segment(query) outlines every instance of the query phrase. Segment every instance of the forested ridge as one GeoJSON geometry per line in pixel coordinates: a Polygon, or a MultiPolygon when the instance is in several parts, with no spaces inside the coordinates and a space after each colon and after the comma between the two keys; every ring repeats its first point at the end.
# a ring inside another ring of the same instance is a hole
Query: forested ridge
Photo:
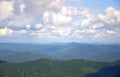
{"type": "MultiPolygon", "coordinates": [[[[82,60],[78,59],[68,60],[55,60],[45,59],[41,59],[39,60],[33,61],[21,63],[8,63],[4,62],[0,63],[0,77],[84,77],[88,76],[88,77],[92,77],[94,76],[89,76],[90,75],[88,74],[99,72],[99,70],[104,69],[102,68],[109,67],[120,66],[120,59],[119,61],[111,62],[97,62],[82,60]]],[[[114,75],[115,73],[120,71],[120,68],[119,68],[116,70],[111,71],[111,72],[113,75],[113,77],[119,77],[116,75],[114,75]]],[[[107,75],[104,76],[107,77],[107,75]]],[[[110,68],[109,70],[111,70],[110,68]]]]}

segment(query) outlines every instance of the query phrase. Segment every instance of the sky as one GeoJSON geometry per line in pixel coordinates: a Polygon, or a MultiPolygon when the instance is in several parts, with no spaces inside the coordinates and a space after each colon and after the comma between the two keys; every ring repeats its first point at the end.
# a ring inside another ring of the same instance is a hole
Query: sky
{"type": "Polygon", "coordinates": [[[0,0],[0,42],[23,43],[40,43],[59,42],[73,42],[92,43],[96,42],[101,43],[120,43],[120,0],[0,0]]]}

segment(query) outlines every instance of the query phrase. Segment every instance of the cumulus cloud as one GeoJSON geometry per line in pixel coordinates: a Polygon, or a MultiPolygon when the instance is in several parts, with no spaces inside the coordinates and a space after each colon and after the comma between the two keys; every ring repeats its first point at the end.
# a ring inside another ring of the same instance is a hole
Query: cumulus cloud
{"type": "MultiPolygon", "coordinates": [[[[99,11],[100,12],[96,12],[96,9],[92,10],[94,8],[82,6],[74,6],[66,4],[71,2],[75,3],[80,3],[83,1],[81,0],[1,0],[0,3],[0,35],[8,35],[12,34],[17,35],[24,35],[24,34],[28,35],[32,37],[36,37],[40,39],[46,38],[50,39],[55,38],[69,38],[73,37],[76,39],[86,39],[86,37],[91,38],[89,39],[94,39],[108,37],[112,35],[116,37],[117,35],[117,38],[120,30],[119,23],[120,25],[120,10],[113,7],[107,7],[104,11],[104,13],[99,11]]],[[[99,10],[98,8],[97,11],[99,10]]]]}
{"type": "Polygon", "coordinates": [[[12,1],[0,1],[0,21],[2,21],[9,18],[13,15],[13,13],[14,7],[13,9],[14,2],[12,1]]]}
{"type": "Polygon", "coordinates": [[[92,31],[95,31],[90,29],[94,29],[98,32],[94,32],[98,34],[95,34],[95,37],[106,36],[110,34],[120,33],[119,32],[118,30],[120,30],[119,26],[120,22],[119,19],[120,15],[119,17],[120,13],[120,10],[118,10],[112,7],[109,7],[105,9],[105,14],[102,14],[100,13],[96,16],[93,15],[92,17],[88,17],[88,18],[82,20],[81,25],[81,27],[84,27],[84,30],[81,31],[83,32],[83,31],[85,32],[92,33],[92,31]],[[85,31],[87,27],[88,31],[85,31]],[[115,30],[117,27],[117,31],[115,30]]]}
{"type": "Polygon", "coordinates": [[[115,34],[116,32],[112,30],[107,30],[106,33],[111,34],[115,34]]]}
{"type": "Polygon", "coordinates": [[[34,0],[25,0],[26,6],[25,10],[27,13],[32,13],[32,14],[39,14],[39,15],[42,14],[44,11],[46,11],[46,10],[53,10],[54,9],[54,10],[60,8],[61,6],[64,5],[64,3],[65,1],[63,1],[63,0],[61,1],[61,0],[44,0],[44,1],[43,0],[36,0],[35,2],[34,0]],[[49,4],[49,5],[46,5],[46,4],[49,4]],[[46,6],[45,6],[46,5],[46,6]]]}
{"type": "Polygon", "coordinates": [[[6,27],[1,29],[0,30],[0,36],[2,36],[9,35],[13,33],[13,30],[6,27]]]}
{"type": "Polygon", "coordinates": [[[22,14],[23,13],[26,6],[25,4],[20,1],[22,0],[15,0],[14,3],[14,13],[17,14],[22,14]]]}
{"type": "Polygon", "coordinates": [[[98,16],[100,20],[107,24],[112,25],[119,25],[120,23],[120,10],[118,10],[112,7],[108,7],[105,11],[106,14],[105,15],[99,14],[99,16],[98,16]]]}
{"type": "Polygon", "coordinates": [[[13,19],[12,17],[11,20],[7,22],[8,24],[7,23],[8,27],[9,27],[13,29],[25,29],[26,28],[27,29],[31,27],[29,26],[33,21],[34,19],[31,18],[25,15],[14,15],[13,19]]]}
{"type": "Polygon", "coordinates": [[[67,36],[71,33],[71,29],[69,28],[59,28],[58,33],[59,31],[59,34],[63,36],[67,36]]]}
{"type": "Polygon", "coordinates": [[[19,35],[23,35],[28,33],[28,31],[23,29],[24,30],[14,30],[13,33],[14,35],[19,34],[19,35]]]}
{"type": "Polygon", "coordinates": [[[67,3],[67,2],[72,1],[76,2],[80,2],[83,0],[35,0],[37,1],[31,0],[27,0],[23,1],[26,3],[26,10],[25,8],[26,12],[34,13],[37,14],[35,13],[39,14],[37,13],[42,13],[46,11],[47,10],[58,10],[59,9],[67,3]],[[47,4],[49,5],[46,5],[47,4]]]}
{"type": "Polygon", "coordinates": [[[40,30],[32,31],[30,35],[33,36],[38,37],[40,39],[45,38],[49,38],[49,36],[51,36],[49,32],[48,33],[46,29],[42,29],[40,30]]]}
{"type": "Polygon", "coordinates": [[[81,26],[84,26],[82,27],[90,25],[91,23],[92,18],[87,18],[89,19],[84,19],[81,24],[81,26]]]}
{"type": "Polygon", "coordinates": [[[75,33],[81,33],[86,34],[84,33],[89,34],[96,33],[98,31],[94,29],[85,29],[83,30],[76,30],[75,33]]]}
{"type": "Polygon", "coordinates": [[[93,37],[94,39],[98,38],[97,39],[102,37],[106,34],[100,33],[96,33],[93,37]]]}
{"type": "Polygon", "coordinates": [[[104,25],[101,21],[100,23],[96,23],[92,25],[92,28],[95,29],[103,27],[104,25]]]}
{"type": "Polygon", "coordinates": [[[35,28],[37,29],[41,29],[43,25],[41,24],[35,24],[35,28]]]}
{"type": "Polygon", "coordinates": [[[55,24],[62,24],[60,25],[67,23],[68,23],[73,19],[69,16],[65,16],[60,14],[55,14],[53,15],[53,19],[52,23],[55,24]]]}
{"type": "Polygon", "coordinates": [[[47,12],[49,11],[45,12],[43,15],[43,18],[45,23],[50,23],[56,25],[64,25],[65,23],[69,23],[72,19],[72,17],[64,15],[64,14],[57,13],[53,12],[47,12]]]}
{"type": "Polygon", "coordinates": [[[27,29],[30,29],[31,27],[30,23],[29,25],[28,23],[26,26],[27,29]]]}

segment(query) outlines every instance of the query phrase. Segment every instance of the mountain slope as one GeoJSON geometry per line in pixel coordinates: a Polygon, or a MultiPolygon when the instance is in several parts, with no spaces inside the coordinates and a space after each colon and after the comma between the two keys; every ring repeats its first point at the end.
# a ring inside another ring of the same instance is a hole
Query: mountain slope
{"type": "Polygon", "coordinates": [[[36,54],[28,52],[17,52],[17,53],[7,56],[0,58],[1,60],[9,62],[22,62],[31,61],[43,58],[52,58],[52,57],[45,55],[36,54]]]}
{"type": "MultiPolygon", "coordinates": [[[[116,52],[114,53],[119,52],[120,52],[120,45],[97,45],[83,44],[68,44],[70,45],[66,46],[66,48],[62,49],[55,53],[53,54],[56,56],[61,59],[82,59],[89,60],[91,56],[94,56],[102,54],[112,53],[116,52]]],[[[119,60],[120,58],[119,54],[115,54],[119,57],[116,58],[116,60],[119,60]]],[[[111,61],[114,61],[114,59],[111,59],[111,61]]],[[[94,61],[94,58],[93,59],[94,61]]]]}
{"type": "MultiPolygon", "coordinates": [[[[98,45],[88,44],[72,43],[59,43],[43,44],[16,44],[4,43],[2,44],[1,42],[0,46],[0,50],[2,50],[7,51],[8,51],[9,48],[9,52],[10,51],[14,51],[18,53],[18,52],[22,54],[23,55],[25,54],[21,52],[26,52],[30,53],[35,54],[42,56],[43,55],[44,57],[42,58],[51,58],[51,57],[55,59],[65,60],[72,59],[82,59],[86,60],[101,61],[112,61],[119,60],[120,58],[119,54],[120,50],[120,45],[98,45]],[[112,54],[111,56],[109,55],[112,54]],[[114,57],[111,57],[112,56],[114,57]]],[[[2,53],[1,52],[1,51],[0,52],[0,58],[1,56],[1,55],[5,55],[10,54],[10,52],[4,53],[6,52],[2,53]]],[[[4,57],[2,58],[7,58],[7,62],[8,61],[10,57],[12,59],[9,55],[8,57],[4,57]]],[[[16,55],[11,55],[14,57],[16,55]]],[[[29,55],[25,55],[29,57],[29,55]]],[[[27,60],[28,59],[24,60],[27,61],[27,60]]],[[[15,54],[17,55],[19,54],[15,54]]],[[[38,57],[37,59],[39,59],[38,57]]],[[[34,58],[33,60],[35,60],[34,58]]],[[[16,57],[17,59],[17,56],[16,57]]],[[[21,57],[22,59],[22,56],[21,57]]]]}
{"type": "Polygon", "coordinates": [[[20,63],[14,64],[16,63],[4,63],[0,64],[0,77],[84,77],[88,74],[90,73],[94,73],[105,67],[112,66],[120,66],[120,61],[114,62],[105,63],[101,62],[96,62],[81,60],[54,60],[45,59],[41,59],[41,60],[32,61],[30,62],[20,63]]]}
{"type": "Polygon", "coordinates": [[[16,52],[6,49],[0,49],[0,58],[8,56],[16,53],[16,52]]]}
{"type": "Polygon", "coordinates": [[[106,62],[107,61],[111,61],[120,60],[120,51],[114,51],[116,52],[111,52],[99,54],[94,56],[89,57],[89,60],[100,61],[106,62]]]}
{"type": "Polygon", "coordinates": [[[120,66],[108,66],[110,67],[106,67],[99,70],[98,72],[94,73],[92,73],[85,76],[88,77],[120,77],[120,66]]]}

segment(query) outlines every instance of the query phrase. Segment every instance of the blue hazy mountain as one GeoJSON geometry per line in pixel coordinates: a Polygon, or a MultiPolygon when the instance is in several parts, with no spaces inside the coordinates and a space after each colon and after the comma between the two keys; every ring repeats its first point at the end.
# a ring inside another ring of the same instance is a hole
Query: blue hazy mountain
{"type": "Polygon", "coordinates": [[[1,43],[0,46],[0,59],[14,62],[17,61],[17,62],[28,61],[34,60],[42,58],[59,59],[63,60],[63,59],[67,60],[68,59],[82,59],[96,61],[112,61],[119,60],[120,58],[120,54],[119,56],[120,50],[120,46],[119,44],[115,45],[110,44],[106,45],[102,44],[92,44],[76,43],[58,43],[42,44],[19,44],[15,43],[17,44],[7,43],[1,43]]]}
{"type": "Polygon", "coordinates": [[[89,61],[91,58],[91,60],[98,61],[104,61],[104,62],[108,61],[112,61],[119,60],[120,58],[120,54],[119,56],[120,52],[120,51],[116,51],[112,52],[104,53],[93,56],[89,57],[89,61]]]}
{"type": "Polygon", "coordinates": [[[24,62],[31,61],[43,58],[52,58],[52,57],[45,55],[36,54],[29,52],[17,52],[11,55],[5,56],[0,58],[1,60],[9,62],[24,62]]]}
{"type": "Polygon", "coordinates": [[[16,52],[6,49],[0,49],[0,58],[4,57],[15,54],[16,52]]]}

